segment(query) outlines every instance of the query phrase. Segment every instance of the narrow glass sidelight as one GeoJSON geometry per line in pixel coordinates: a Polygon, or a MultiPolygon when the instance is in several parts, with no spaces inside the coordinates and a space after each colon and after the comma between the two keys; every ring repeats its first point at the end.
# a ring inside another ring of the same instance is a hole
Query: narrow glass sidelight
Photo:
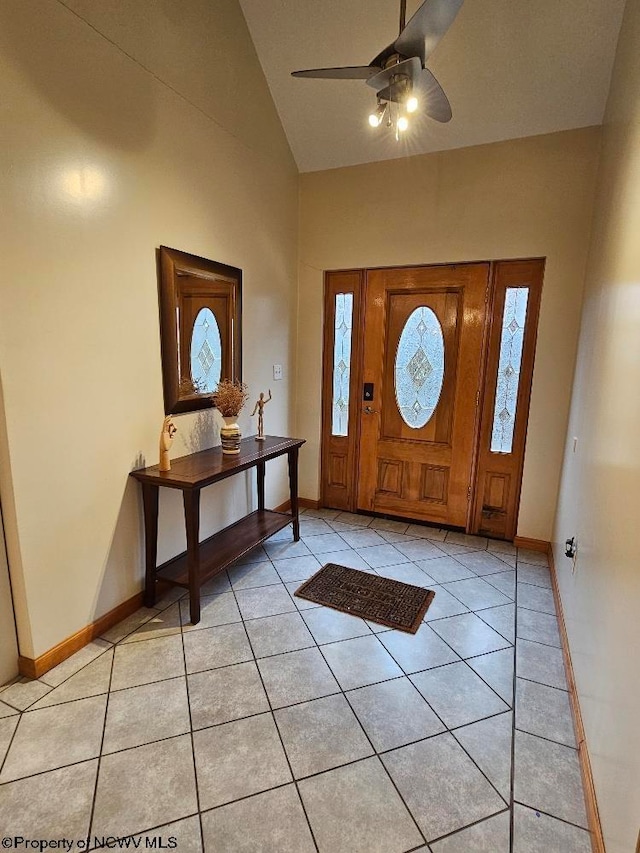
{"type": "Polygon", "coordinates": [[[333,357],[332,436],[347,436],[348,432],[352,331],[353,301],[353,293],[337,293],[335,298],[334,348],[333,357]]]}
{"type": "Polygon", "coordinates": [[[506,287],[500,346],[500,353],[496,384],[496,391],[490,452],[507,454],[512,452],[516,417],[527,308],[529,293],[529,287],[506,287]]]}
{"type": "Polygon", "coordinates": [[[221,335],[215,315],[208,307],[204,307],[197,313],[192,332],[190,354],[191,377],[198,393],[212,393],[220,381],[222,362],[221,335]]]}
{"type": "Polygon", "coordinates": [[[423,306],[414,310],[408,318],[402,330],[398,344],[395,362],[395,392],[397,405],[401,416],[406,424],[413,429],[419,429],[426,425],[433,415],[438,404],[443,387],[445,358],[442,327],[435,313],[429,307],[423,306]]]}

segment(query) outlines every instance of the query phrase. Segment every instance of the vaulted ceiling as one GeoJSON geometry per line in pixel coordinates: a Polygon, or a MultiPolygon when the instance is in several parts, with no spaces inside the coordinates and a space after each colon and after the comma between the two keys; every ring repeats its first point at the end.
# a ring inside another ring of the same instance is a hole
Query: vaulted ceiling
{"type": "MultiPolygon", "coordinates": [[[[599,124],[603,115],[625,0],[466,0],[451,28],[427,63],[449,96],[454,118],[446,125],[419,116],[399,143],[385,126],[372,129],[366,121],[375,104],[375,92],[362,81],[341,81],[291,78],[290,71],[303,68],[366,64],[398,34],[399,4],[394,0],[239,0],[299,170],[312,171],[455,148],[599,124]]],[[[418,8],[421,0],[407,0],[407,19],[418,8]]]]}

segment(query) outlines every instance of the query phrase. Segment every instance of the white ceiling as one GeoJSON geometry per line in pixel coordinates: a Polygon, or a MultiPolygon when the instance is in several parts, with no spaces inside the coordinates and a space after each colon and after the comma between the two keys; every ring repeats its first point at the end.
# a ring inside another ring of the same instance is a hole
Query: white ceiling
{"type": "MultiPolygon", "coordinates": [[[[466,0],[457,18],[427,63],[451,99],[453,120],[443,125],[422,117],[415,121],[400,144],[386,127],[371,129],[366,120],[375,105],[375,92],[362,81],[341,81],[292,78],[289,73],[295,69],[347,65],[365,65],[397,36],[399,12],[398,0],[239,0],[299,170],[306,172],[594,125],[602,121],[625,0],[466,0]]],[[[420,5],[420,0],[407,0],[407,20],[420,5]]]]}

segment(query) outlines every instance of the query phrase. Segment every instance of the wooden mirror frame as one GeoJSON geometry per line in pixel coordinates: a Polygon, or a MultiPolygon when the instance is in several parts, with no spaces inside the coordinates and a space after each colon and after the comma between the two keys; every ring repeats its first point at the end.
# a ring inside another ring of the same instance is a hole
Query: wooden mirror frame
{"type": "Polygon", "coordinates": [[[205,409],[216,404],[211,392],[199,392],[193,390],[190,366],[190,350],[195,318],[203,307],[209,308],[216,318],[221,338],[222,360],[220,378],[242,382],[241,309],[242,273],[240,269],[163,246],[159,250],[159,296],[161,349],[165,415],[205,409]]]}

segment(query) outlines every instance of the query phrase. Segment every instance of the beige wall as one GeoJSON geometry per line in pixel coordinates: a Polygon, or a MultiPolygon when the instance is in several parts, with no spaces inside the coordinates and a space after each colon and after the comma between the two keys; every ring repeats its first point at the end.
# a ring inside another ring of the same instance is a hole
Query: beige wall
{"type": "Polygon", "coordinates": [[[578,360],[555,534],[555,557],[571,651],[608,853],[629,853],[634,850],[640,826],[640,684],[638,657],[640,646],[640,68],[640,1],[628,0],[620,38],[603,133],[603,151],[595,207],[593,238],[588,268],[578,360]],[[578,557],[572,574],[572,562],[563,556],[563,540],[576,534],[578,541],[578,557]],[[574,454],[574,436],[579,440],[574,454]]]}
{"type": "MultiPolygon", "coordinates": [[[[0,432],[0,475],[22,655],[37,656],[138,591],[142,575],[141,511],[137,485],[126,476],[133,466],[156,463],[158,438],[163,416],[155,252],[162,243],[244,269],[244,374],[252,395],[272,385],[275,400],[268,408],[267,430],[286,434],[292,427],[297,231],[297,172],[236,0],[67,0],[5,0],[0,7],[0,101],[2,200],[0,304],[0,365],[4,412],[0,432]],[[283,363],[285,380],[273,384],[271,363],[283,363]]],[[[253,496],[246,481],[236,479],[206,492],[204,534],[244,514],[253,496]]],[[[180,416],[174,456],[218,442],[214,413],[180,416]]],[[[184,537],[180,501],[170,494],[161,500],[160,560],[183,548],[184,537]]],[[[267,477],[268,499],[276,504],[286,497],[285,471],[278,465],[267,477]]],[[[255,427],[245,412],[240,422],[247,433],[255,427]]]]}
{"type": "Polygon", "coordinates": [[[585,129],[375,164],[301,175],[301,207],[297,432],[309,440],[310,448],[302,464],[301,495],[318,497],[323,269],[368,267],[541,256],[547,256],[518,533],[523,536],[548,540],[551,536],[569,405],[599,145],[599,128],[585,129]]]}
{"type": "Polygon", "coordinates": [[[8,567],[1,511],[0,507],[0,685],[4,684],[12,679],[18,674],[17,659],[17,644],[12,596],[8,567]]]}

